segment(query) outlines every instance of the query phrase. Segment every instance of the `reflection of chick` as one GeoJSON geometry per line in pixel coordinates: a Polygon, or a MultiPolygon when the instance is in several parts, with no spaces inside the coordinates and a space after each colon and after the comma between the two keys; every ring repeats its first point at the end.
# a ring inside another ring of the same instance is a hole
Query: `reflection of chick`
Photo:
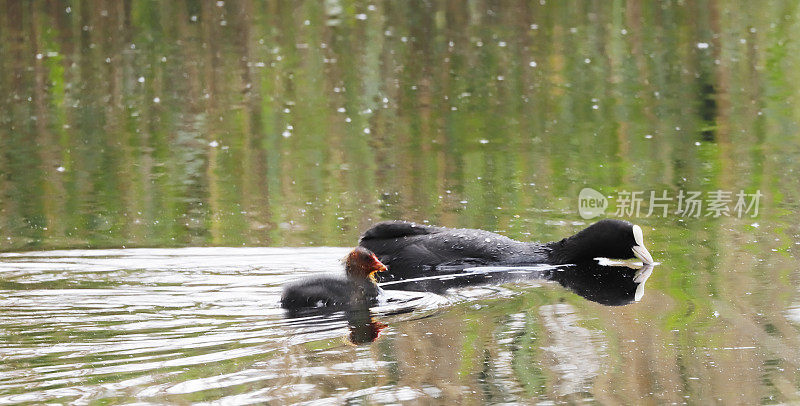
{"type": "Polygon", "coordinates": [[[350,333],[348,337],[348,341],[353,344],[361,344],[370,343],[376,340],[382,331],[387,325],[376,320],[372,316],[367,308],[359,310],[352,310],[348,311],[348,322],[350,333]]]}
{"type": "Polygon", "coordinates": [[[357,246],[345,259],[345,269],[346,277],[328,276],[323,276],[305,279],[287,284],[284,288],[281,300],[281,306],[288,309],[298,309],[306,307],[327,307],[351,305],[374,302],[380,291],[374,276],[375,272],[385,271],[386,267],[369,250],[357,246]]]}

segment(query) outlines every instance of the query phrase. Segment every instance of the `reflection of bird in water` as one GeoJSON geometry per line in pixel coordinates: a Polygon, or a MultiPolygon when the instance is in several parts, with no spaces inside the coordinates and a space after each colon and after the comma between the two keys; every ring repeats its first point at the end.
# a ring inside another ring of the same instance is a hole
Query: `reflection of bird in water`
{"type": "Polygon", "coordinates": [[[361,238],[360,245],[373,251],[389,270],[378,277],[382,281],[391,281],[447,273],[447,269],[483,266],[514,266],[536,264],[548,264],[553,265],[583,263],[597,257],[620,259],[639,257],[645,264],[653,263],[653,258],[645,247],[642,228],[622,220],[606,219],[595,223],[574,235],[559,241],[541,244],[517,241],[495,233],[474,229],[455,229],[423,225],[401,221],[380,222],[365,232],[361,238]]]}
{"type": "Polygon", "coordinates": [[[377,286],[374,274],[387,269],[371,252],[364,248],[357,246],[345,259],[345,276],[322,276],[304,279],[285,285],[281,299],[281,306],[288,309],[298,309],[320,307],[338,307],[364,303],[375,303],[381,289],[377,286]]]}
{"type": "MultiPolygon", "coordinates": [[[[371,311],[369,302],[354,302],[336,307],[311,307],[291,310],[286,314],[289,318],[287,325],[307,333],[324,334],[342,329],[342,323],[347,322],[348,334],[343,337],[347,343],[358,345],[373,342],[380,336],[381,332],[387,325],[377,320],[371,311]]],[[[409,308],[404,312],[411,312],[409,308]]]]}
{"type": "Polygon", "coordinates": [[[382,331],[387,325],[376,320],[372,315],[367,305],[362,306],[355,306],[350,308],[346,311],[346,315],[350,332],[349,337],[349,341],[353,344],[363,344],[372,342],[376,340],[382,331]]]}
{"type": "Polygon", "coordinates": [[[390,282],[381,284],[383,289],[415,290],[439,293],[444,293],[447,289],[481,284],[500,284],[531,280],[544,280],[555,281],[579,295],[591,301],[610,306],[623,305],[640,300],[644,293],[644,285],[654,269],[655,264],[645,264],[641,266],[603,260],[591,260],[576,264],[556,266],[547,265],[507,266],[490,266],[463,268],[459,270],[448,268],[446,274],[390,282]]]}
{"type": "Polygon", "coordinates": [[[559,272],[553,272],[548,279],[555,281],[586,299],[602,304],[612,306],[625,305],[642,299],[645,283],[650,276],[655,266],[654,264],[646,264],[640,268],[633,268],[621,265],[604,265],[595,261],[579,264],[559,272]]]}

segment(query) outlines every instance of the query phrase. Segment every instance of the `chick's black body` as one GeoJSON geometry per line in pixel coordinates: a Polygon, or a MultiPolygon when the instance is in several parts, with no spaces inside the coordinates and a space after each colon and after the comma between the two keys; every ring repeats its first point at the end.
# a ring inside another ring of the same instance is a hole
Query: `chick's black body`
{"type": "Polygon", "coordinates": [[[379,288],[372,281],[344,276],[319,276],[289,283],[284,288],[281,300],[281,306],[288,309],[295,309],[309,307],[347,307],[374,303],[379,293],[379,288]]]}

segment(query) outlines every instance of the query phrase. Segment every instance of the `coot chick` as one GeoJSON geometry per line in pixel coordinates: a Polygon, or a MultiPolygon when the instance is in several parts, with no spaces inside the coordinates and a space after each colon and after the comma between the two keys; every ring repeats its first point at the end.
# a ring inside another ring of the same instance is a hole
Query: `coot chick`
{"type": "Polygon", "coordinates": [[[579,263],[598,257],[617,259],[639,258],[646,264],[653,263],[653,258],[644,245],[642,228],[626,221],[613,219],[604,219],[567,238],[549,243],[532,243],[519,241],[491,232],[475,229],[456,229],[418,224],[402,221],[389,221],[378,223],[363,234],[359,244],[375,253],[390,270],[379,277],[382,281],[397,280],[433,273],[453,273],[469,266],[500,265],[550,264],[554,265],[579,263]]]}
{"type": "Polygon", "coordinates": [[[281,299],[281,307],[289,309],[299,309],[309,307],[327,307],[352,306],[374,302],[380,291],[373,274],[386,270],[386,268],[373,253],[362,247],[356,247],[345,259],[345,276],[322,276],[305,279],[285,285],[281,299]]]}

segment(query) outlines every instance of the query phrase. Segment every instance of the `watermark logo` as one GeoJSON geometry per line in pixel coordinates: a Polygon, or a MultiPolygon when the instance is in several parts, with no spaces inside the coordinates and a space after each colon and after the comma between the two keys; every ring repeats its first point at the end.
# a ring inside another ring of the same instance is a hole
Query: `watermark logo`
{"type": "Polygon", "coordinates": [[[608,207],[608,199],[599,192],[591,188],[584,188],[579,192],[578,212],[583,219],[591,219],[602,215],[608,207]]]}
{"type": "MultiPolygon", "coordinates": [[[[628,191],[624,190],[616,193],[614,217],[647,217],[656,216],[665,217],[672,215],[683,217],[711,217],[734,216],[741,218],[746,216],[757,217],[759,210],[760,198],[764,195],[758,190],[750,194],[742,190],[735,193],[731,191],[717,190],[706,192],[680,190],[676,193],[665,190],[659,191],[628,191]]],[[[609,205],[608,200],[599,192],[591,188],[584,188],[579,192],[578,212],[583,219],[590,219],[604,214],[609,205]]]]}

